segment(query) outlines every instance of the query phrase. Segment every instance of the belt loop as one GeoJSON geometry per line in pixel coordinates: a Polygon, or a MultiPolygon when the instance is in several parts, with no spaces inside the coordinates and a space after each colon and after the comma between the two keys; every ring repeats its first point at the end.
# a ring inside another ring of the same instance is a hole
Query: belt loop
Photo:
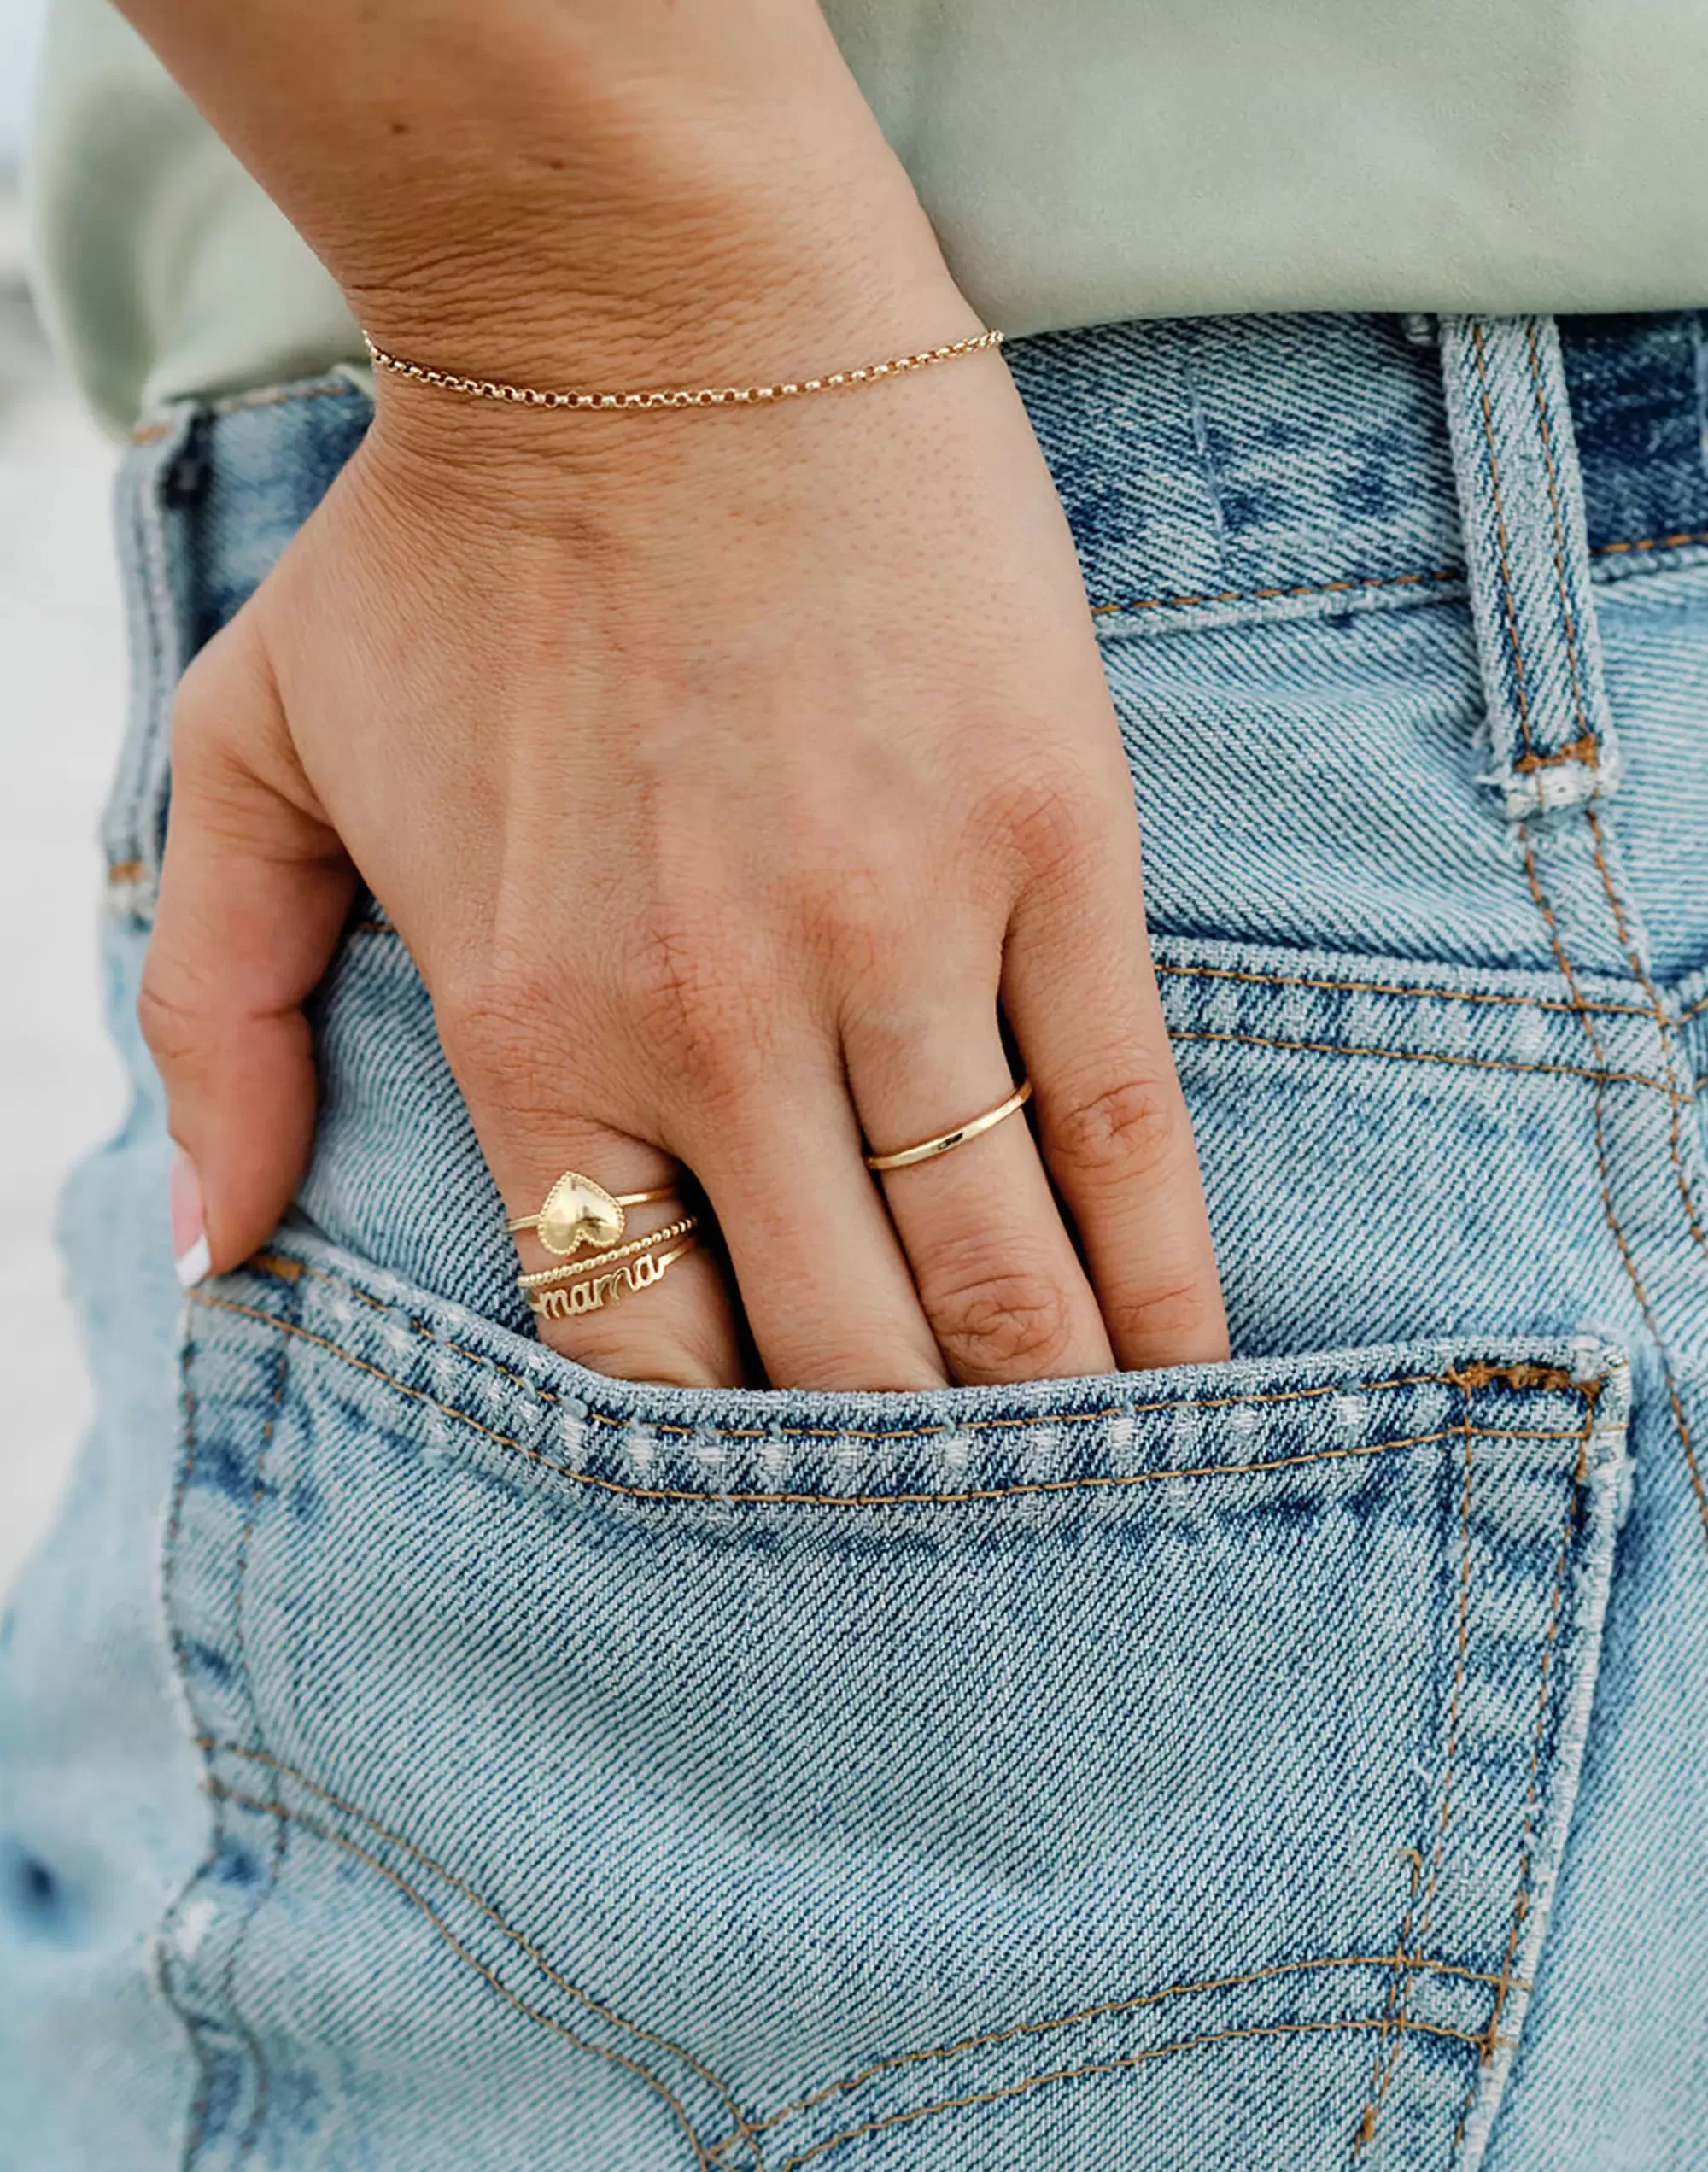
{"type": "Polygon", "coordinates": [[[1618,748],[1606,693],[1592,590],[1580,476],[1556,325],[1547,317],[1441,319],[1442,368],[1494,762],[1484,781],[1500,788],[1509,819],[1588,802],[1611,791],[1617,782],[1618,748]]]}

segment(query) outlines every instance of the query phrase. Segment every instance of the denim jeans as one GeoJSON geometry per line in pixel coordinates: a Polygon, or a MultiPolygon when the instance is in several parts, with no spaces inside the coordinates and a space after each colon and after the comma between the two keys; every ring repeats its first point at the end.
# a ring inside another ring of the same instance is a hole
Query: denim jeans
{"type": "Polygon", "coordinates": [[[177,412],[130,454],[119,498],[135,642],[135,715],[108,823],[111,1011],[136,1084],[126,1127],[72,1179],[63,1223],[101,1407],[61,1525],[16,1591],[0,1668],[0,2163],[38,2172],[1655,2172],[1708,2163],[1708,1168],[1697,1083],[1708,1063],[1708,484],[1698,319],[1419,321],[1330,315],[1110,326],[1017,344],[1009,355],[1072,522],[1146,833],[1152,936],[1215,1227],[1237,1355],[1229,1365],[929,1394],[703,1391],[622,1385],[577,1368],[529,1337],[500,1213],[409,955],[377,905],[358,911],[315,1005],[324,1102],[313,1168],[269,1250],[180,1305],[167,1255],[161,1099],[131,1018],[161,844],[170,692],[186,657],[251,591],[362,435],[366,398],[337,378],[177,412]]]}

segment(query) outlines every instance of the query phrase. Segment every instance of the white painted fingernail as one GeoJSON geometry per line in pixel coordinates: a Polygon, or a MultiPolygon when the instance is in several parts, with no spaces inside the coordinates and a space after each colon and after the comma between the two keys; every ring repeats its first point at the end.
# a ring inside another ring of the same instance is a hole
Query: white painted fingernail
{"type": "Polygon", "coordinates": [[[196,1171],[188,1156],[180,1149],[175,1151],[169,1178],[169,1207],[176,1275],[182,1289],[189,1291],[208,1275],[211,1262],[205,1227],[201,1189],[196,1171]]]}

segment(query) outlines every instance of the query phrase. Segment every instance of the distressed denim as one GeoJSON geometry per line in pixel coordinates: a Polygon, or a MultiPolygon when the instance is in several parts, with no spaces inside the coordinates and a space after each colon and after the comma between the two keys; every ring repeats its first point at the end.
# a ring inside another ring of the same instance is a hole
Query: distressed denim
{"type": "Polygon", "coordinates": [[[1229,1365],[926,1395],[689,1391],[609,1382],[531,1338],[499,1210],[409,955],[377,905],[361,907],[315,1004],[325,1101],[312,1169],[268,1250],[180,1305],[167,1258],[161,1099],[131,1018],[161,846],[170,691],[188,656],[248,595],[362,436],[366,399],[339,379],[173,413],[129,455],[119,499],[137,659],[133,722],[108,821],[109,994],[136,1089],[126,1127],[72,1179],[63,1233],[100,1390],[100,1417],[60,1525],[15,1593],[0,1671],[0,2163],[38,2172],[987,2172],[1657,2171],[1708,2163],[1708,1174],[1697,1082],[1708,1060],[1708,477],[1696,319],[1441,322],[1328,315],[1113,326],[1016,344],[1009,354],[1072,523],[1144,824],[1152,936],[1222,1261],[1236,1357],[1229,1365]]]}

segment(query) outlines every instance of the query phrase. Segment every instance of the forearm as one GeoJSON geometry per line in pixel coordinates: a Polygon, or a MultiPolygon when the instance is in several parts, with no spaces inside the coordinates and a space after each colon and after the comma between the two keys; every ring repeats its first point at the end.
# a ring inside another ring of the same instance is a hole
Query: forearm
{"type": "Polygon", "coordinates": [[[905,175],[881,138],[812,0],[122,0],[132,21],[334,272],[365,322],[391,343],[497,372],[561,379],[567,369],[661,378],[751,374],[857,357],[843,347],[875,338],[908,345],[964,331],[958,302],[905,175]],[[821,328],[822,349],[779,352],[779,337],[821,328]]]}

